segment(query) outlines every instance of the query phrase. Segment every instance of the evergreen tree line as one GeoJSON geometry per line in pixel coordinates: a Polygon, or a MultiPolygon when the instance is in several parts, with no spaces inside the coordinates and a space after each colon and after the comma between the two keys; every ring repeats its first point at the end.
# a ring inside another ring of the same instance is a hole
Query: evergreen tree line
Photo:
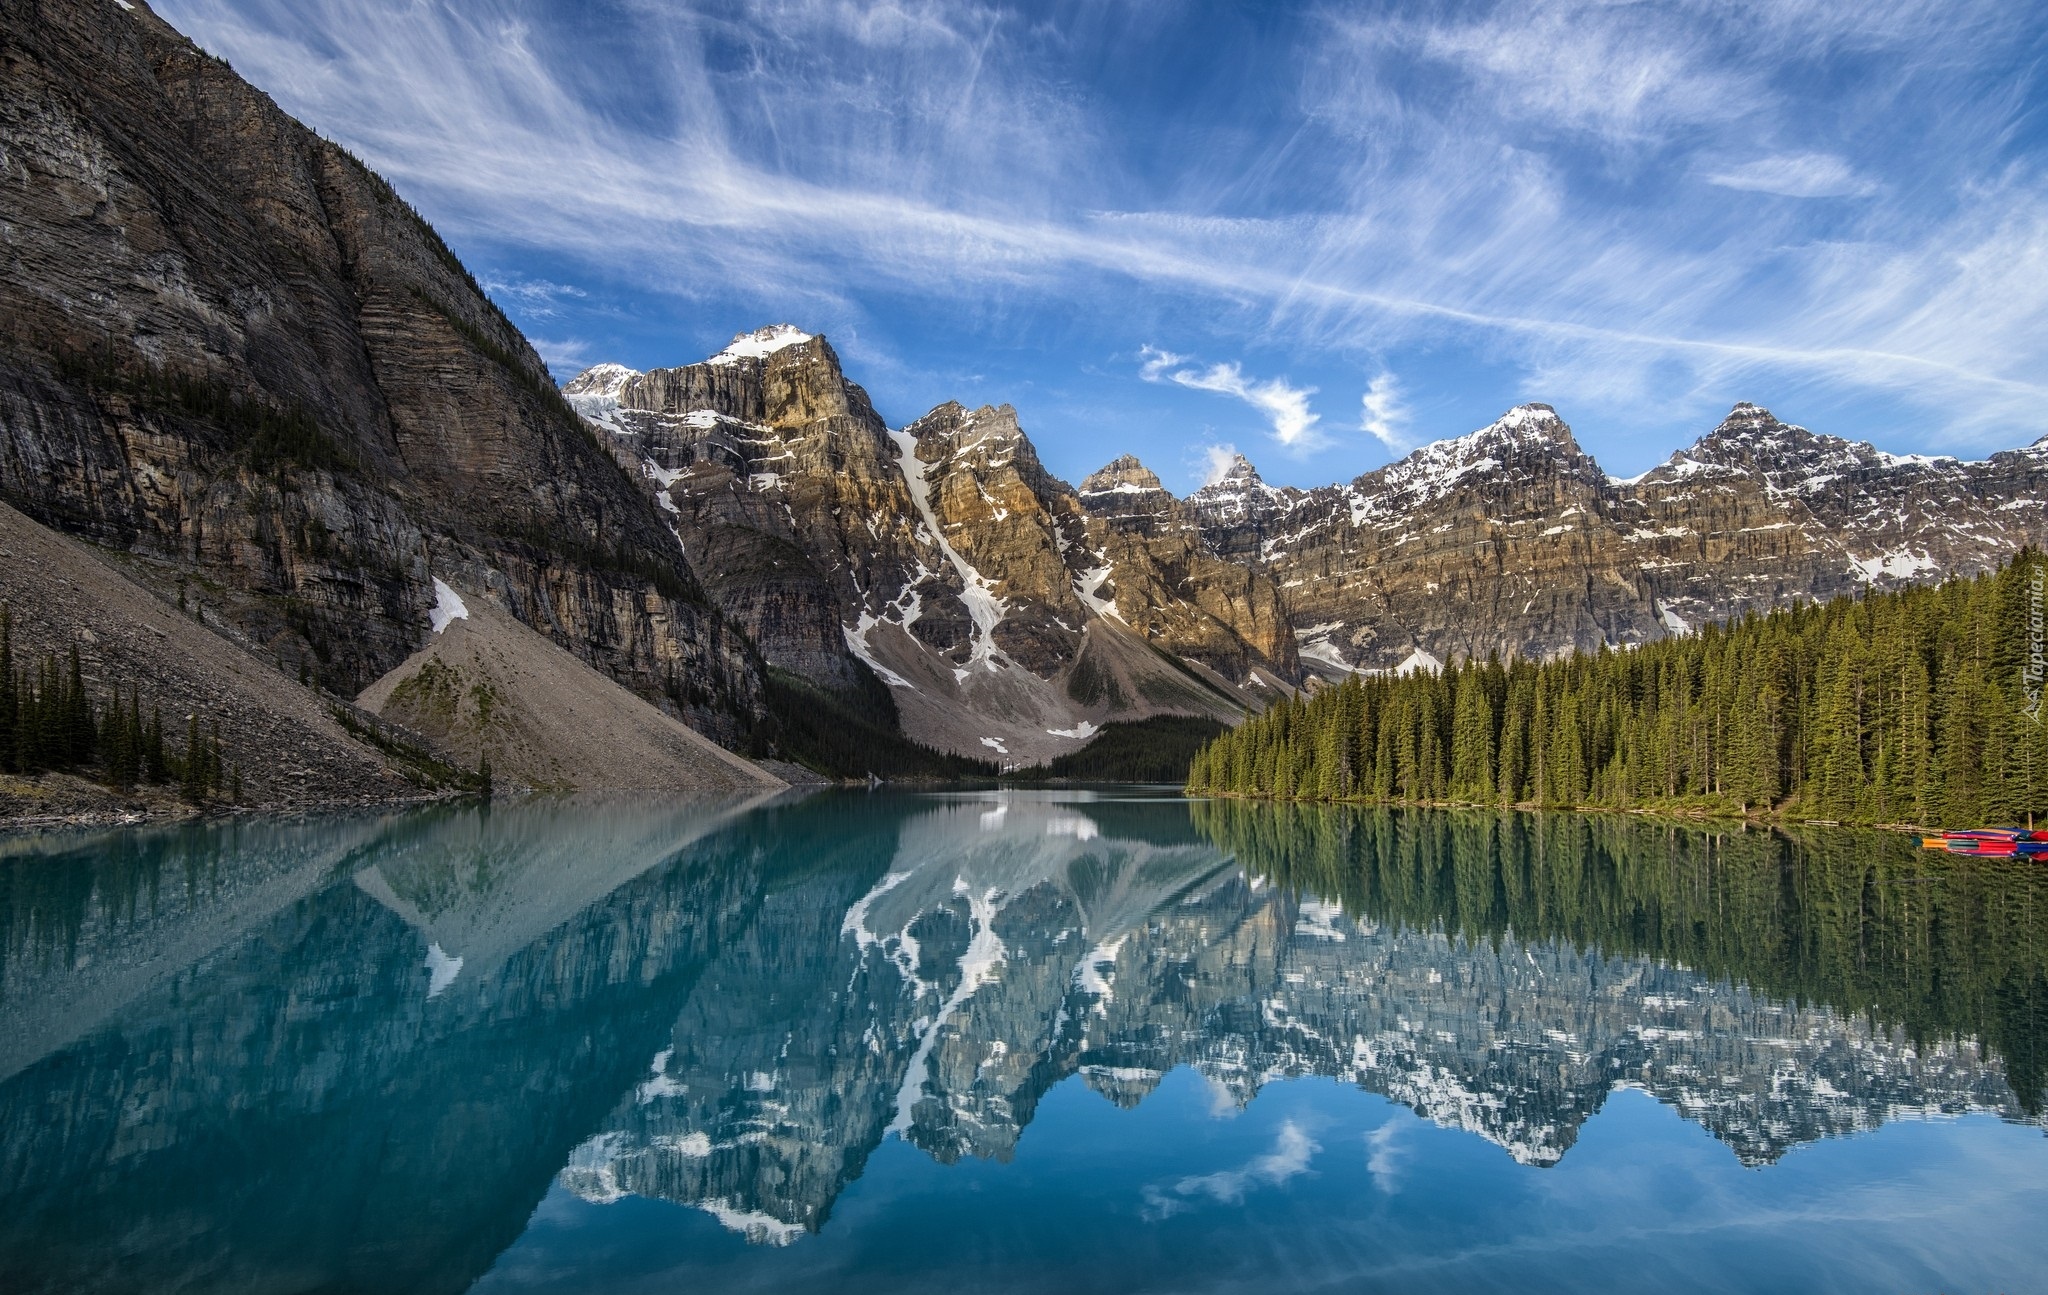
{"type": "Polygon", "coordinates": [[[1285,799],[1676,810],[1879,823],[1973,826],[2048,814],[2048,726],[2028,711],[2022,677],[2028,645],[2029,581],[2042,556],[2025,550],[2000,572],[1902,591],[1782,609],[1627,650],[1602,649],[1548,662],[1474,660],[1436,672],[1362,678],[1278,704],[1200,750],[1187,777],[1190,792],[1285,799]]]}
{"type": "Polygon", "coordinates": [[[63,771],[92,777],[124,792],[143,784],[173,786],[193,804],[222,799],[234,804],[242,799],[241,770],[225,761],[218,723],[203,733],[197,713],[188,714],[182,749],[167,741],[160,706],[152,705],[146,722],[138,689],[132,686],[125,697],[116,687],[102,704],[96,704],[85,685],[79,653],[74,645],[65,666],[53,652],[35,666],[17,671],[13,653],[11,608],[0,606],[0,772],[30,775],[63,771]]]}
{"type": "Polygon", "coordinates": [[[2048,871],[2030,862],[1981,860],[1931,870],[1915,842],[1889,833],[1708,828],[1633,817],[1402,809],[1382,806],[1256,804],[1222,798],[1192,805],[1196,829],[1258,877],[1340,905],[1355,918],[1395,929],[1441,932],[1472,944],[1559,943],[1611,957],[1645,957],[1792,1002],[1823,1004],[1925,1045],[1936,1040],[1979,1039],[2004,1061],[2008,1080],[2024,1108],[2037,1113],[2048,1090],[2048,871]]]}

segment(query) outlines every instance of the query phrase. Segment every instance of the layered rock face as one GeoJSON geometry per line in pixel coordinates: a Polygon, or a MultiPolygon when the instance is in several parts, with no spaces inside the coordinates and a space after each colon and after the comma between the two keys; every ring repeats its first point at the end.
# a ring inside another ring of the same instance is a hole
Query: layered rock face
{"type": "Polygon", "coordinates": [[[1188,500],[1211,550],[1271,572],[1278,579],[1306,666],[1326,673],[1413,668],[1496,652],[1539,658],[1579,649],[1639,643],[1756,609],[1989,569],[2048,536],[2048,439],[1981,463],[1894,454],[1783,424],[1756,406],[1739,405],[1716,431],[1638,480],[1620,481],[1604,475],[1551,407],[1531,403],[1471,435],[1435,443],[1346,485],[1304,490],[1267,487],[1247,461],[1188,500]]]}
{"type": "Polygon", "coordinates": [[[1796,599],[1820,599],[1995,569],[2023,543],[2039,547],[2048,537],[2048,439],[1974,463],[1949,457],[1902,456],[1782,423],[1767,410],[1740,403],[1716,430],[1628,487],[1653,518],[1653,535],[1644,538],[1643,566],[1668,620],[1692,625],[1796,599]]]}
{"type": "Polygon", "coordinates": [[[1652,597],[1630,557],[1627,536],[1642,526],[1640,510],[1611,484],[1549,405],[1528,405],[1465,437],[1439,442],[1342,487],[1273,491],[1246,466],[1190,499],[1214,547],[1271,570],[1278,578],[1307,663],[1337,669],[1422,667],[1491,651],[1528,656],[1645,640],[1657,632],[1652,597]]]}
{"type": "Polygon", "coordinates": [[[135,556],[139,575],[257,654],[347,697],[404,659],[426,636],[434,573],[461,578],[602,671],[731,741],[760,714],[761,676],[748,646],[702,596],[659,514],[562,402],[540,360],[429,228],[383,181],[158,20],[143,4],[10,0],[0,10],[9,93],[0,109],[0,212],[10,253],[0,265],[0,496],[45,523],[135,556]]]}
{"type": "Polygon", "coordinates": [[[1083,480],[1080,490],[1082,505],[1102,523],[1104,557],[1116,575],[1112,590],[1118,613],[1153,640],[1242,684],[1258,679],[1262,669],[1291,681],[1299,669],[1294,636],[1275,580],[1254,566],[1226,559],[1209,548],[1194,510],[1165,491],[1156,475],[1128,454],[1083,480]]]}
{"type": "Polygon", "coordinates": [[[641,374],[614,364],[594,367],[565,386],[566,395],[648,485],[721,608],[754,635],[768,661],[833,687],[860,687],[864,669],[888,685],[907,733],[936,746],[985,758],[1034,760],[1072,749],[1108,720],[1164,712],[1236,716],[1236,690],[1263,670],[1268,685],[1294,672],[1292,645],[1271,577],[1210,556],[1189,519],[1152,534],[1096,514],[1082,495],[1046,472],[1012,408],[945,405],[892,432],[824,340],[781,325],[740,336],[723,352],[699,364],[641,374]]]}

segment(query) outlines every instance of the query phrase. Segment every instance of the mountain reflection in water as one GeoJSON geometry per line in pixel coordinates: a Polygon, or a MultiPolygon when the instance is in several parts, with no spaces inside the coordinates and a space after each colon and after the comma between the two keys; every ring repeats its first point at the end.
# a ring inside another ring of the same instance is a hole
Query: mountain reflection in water
{"type": "MultiPolygon", "coordinates": [[[[1922,858],[1898,837],[1691,829],[1622,818],[1302,809],[1120,795],[997,793],[928,796],[831,794],[761,805],[689,806],[575,799],[286,823],[263,820],[0,842],[0,1285],[12,1290],[464,1290],[518,1239],[552,1185],[597,1204],[637,1197],[691,1206],[764,1247],[807,1241],[893,1132],[936,1162],[1012,1158],[1046,1095],[1070,1076],[1126,1109],[1186,1066],[1230,1109],[1277,1081],[1317,1075],[1356,1085],[1496,1144],[1525,1166],[1557,1165],[1617,1089],[1644,1089],[1759,1166],[1797,1145],[1910,1116],[1980,1112],[2038,1125],[2048,1027],[2048,879],[2039,867],[1922,858]]],[[[1149,1193],[1148,1218],[1230,1185],[1193,1179],[1149,1193]]],[[[1298,1129],[1260,1169],[1279,1181],[1313,1146],[1298,1129]]]]}

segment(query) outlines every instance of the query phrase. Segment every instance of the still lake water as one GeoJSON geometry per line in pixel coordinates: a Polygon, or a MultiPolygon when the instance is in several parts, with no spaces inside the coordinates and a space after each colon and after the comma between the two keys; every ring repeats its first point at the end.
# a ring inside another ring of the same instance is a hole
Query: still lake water
{"type": "Polygon", "coordinates": [[[1618,818],[1360,811],[1206,803],[1130,790],[1087,793],[839,794],[724,808],[585,799],[0,840],[0,1288],[10,1291],[525,1291],[2048,1290],[2048,868],[1923,855],[1897,836],[1695,829],[1618,818]]]}

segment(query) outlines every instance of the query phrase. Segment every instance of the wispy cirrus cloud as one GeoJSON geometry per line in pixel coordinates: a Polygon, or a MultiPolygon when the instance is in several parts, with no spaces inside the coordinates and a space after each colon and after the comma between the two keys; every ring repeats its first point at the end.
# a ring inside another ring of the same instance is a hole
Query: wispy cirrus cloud
{"type": "Polygon", "coordinates": [[[1388,450],[1397,455],[1405,453],[1414,446],[1405,432],[1410,413],[1401,400],[1399,384],[1392,373],[1383,371],[1372,379],[1362,398],[1361,429],[1381,443],[1388,450]]]}
{"type": "Polygon", "coordinates": [[[1140,375],[1145,381],[1173,383],[1186,388],[1232,397],[1252,407],[1267,420],[1272,436],[1284,447],[1291,449],[1313,448],[1322,439],[1316,429],[1321,417],[1310,408],[1309,397],[1316,394],[1317,388],[1292,386],[1284,377],[1260,380],[1246,377],[1240,362],[1219,362],[1201,368],[1189,364],[1187,358],[1147,345],[1141,351],[1140,375]]]}
{"type": "MultiPolygon", "coordinates": [[[[685,317],[697,302],[741,300],[858,321],[872,354],[888,350],[874,302],[888,294],[958,302],[960,347],[1049,318],[1096,330],[1284,347],[1329,387],[1392,356],[1413,396],[1431,364],[1510,365],[1535,396],[1619,411],[1669,407],[1675,420],[1740,384],[1854,402],[1891,399],[1926,422],[1928,440],[1992,443],[2038,429],[2048,370],[2048,181],[2027,60],[2044,52],[2042,15],[1999,1],[1620,5],[1564,0],[1414,8],[1311,4],[1254,27],[1226,6],[1168,10],[1102,6],[1061,27],[975,0],[856,6],[820,0],[581,6],[502,0],[455,6],[398,0],[164,0],[161,9],[312,123],[367,156],[465,241],[580,268],[529,277],[602,296],[606,282],[666,296],[685,317]],[[1847,50],[1863,73],[1829,82],[1812,71],[1847,50]],[[1104,50],[1139,50],[1135,76],[1105,72],[1104,50]],[[1212,84],[1193,101],[1143,87],[1212,84]],[[1775,204],[1758,195],[1858,200],[1775,204]]],[[[1177,360],[1159,378],[1246,402],[1290,448],[1331,444],[1308,401],[1314,385],[1177,360]]],[[[1406,432],[1368,394],[1360,426],[1390,448],[1406,432]]],[[[571,318],[588,302],[537,296],[522,318],[571,318]]]]}
{"type": "Polygon", "coordinates": [[[575,285],[552,282],[544,279],[528,279],[509,275],[508,277],[486,277],[481,284],[486,293],[498,301],[515,303],[527,317],[544,319],[554,317],[563,303],[588,299],[589,293],[575,285]]]}
{"type": "Polygon", "coordinates": [[[1857,174],[1844,159],[1830,154],[1800,153],[1768,156],[1704,174],[1703,178],[1709,183],[1726,188],[1800,198],[1867,197],[1877,192],[1877,184],[1857,174]]]}
{"type": "Polygon", "coordinates": [[[1321,1147],[1293,1120],[1286,1120],[1278,1132],[1273,1149],[1248,1161],[1240,1168],[1181,1178],[1163,1187],[1147,1187],[1144,1192],[1146,1217],[1153,1219],[1166,1218],[1204,1200],[1222,1204],[1239,1204],[1250,1189],[1260,1186],[1279,1186],[1308,1171],[1311,1160],[1321,1147]]]}

